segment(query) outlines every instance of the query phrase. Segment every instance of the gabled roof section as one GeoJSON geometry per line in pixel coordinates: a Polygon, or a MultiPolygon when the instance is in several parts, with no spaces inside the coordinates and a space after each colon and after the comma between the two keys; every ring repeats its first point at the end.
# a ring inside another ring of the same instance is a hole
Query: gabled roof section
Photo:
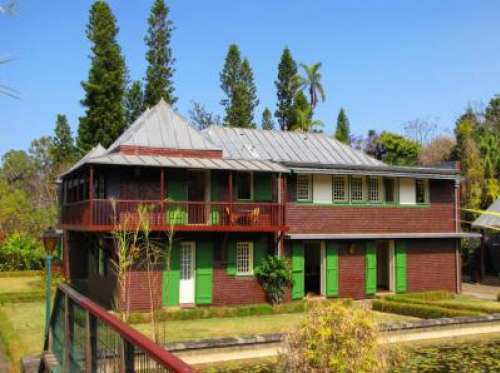
{"type": "Polygon", "coordinates": [[[493,228],[500,228],[500,199],[497,199],[491,206],[472,223],[472,227],[477,228],[484,228],[488,229],[493,228]]]}
{"type": "Polygon", "coordinates": [[[89,163],[89,160],[93,158],[99,157],[105,155],[107,152],[105,148],[100,144],[98,144],[93,148],[83,157],[78,161],[70,168],[62,174],[58,176],[61,177],[70,173],[84,165],[84,164],[89,163]]]}
{"type": "Polygon", "coordinates": [[[203,132],[210,141],[223,149],[224,157],[236,159],[250,159],[269,160],[282,163],[329,165],[374,166],[385,166],[384,163],[323,134],[290,132],[286,131],[274,131],[255,129],[230,128],[217,126],[212,126],[203,132]]]}
{"type": "Polygon", "coordinates": [[[156,148],[188,150],[221,150],[189,125],[187,121],[173,110],[162,98],[158,104],[148,109],[133,123],[125,131],[108,149],[108,152],[112,152],[121,146],[143,147],[156,148]]]}

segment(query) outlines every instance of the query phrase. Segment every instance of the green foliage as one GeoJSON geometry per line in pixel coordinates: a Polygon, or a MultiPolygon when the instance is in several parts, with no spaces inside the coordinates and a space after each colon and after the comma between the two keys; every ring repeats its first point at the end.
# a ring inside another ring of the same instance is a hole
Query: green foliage
{"type": "Polygon", "coordinates": [[[41,301],[45,300],[45,290],[34,290],[30,291],[22,291],[16,292],[0,293],[0,304],[9,303],[29,303],[41,301]]]}
{"type": "Polygon", "coordinates": [[[284,351],[279,355],[278,371],[291,372],[327,371],[342,372],[383,372],[389,367],[389,356],[388,352],[379,340],[379,332],[378,327],[370,312],[364,309],[351,307],[338,303],[320,304],[310,309],[301,325],[288,335],[285,341],[284,351]]]}
{"type": "Polygon", "coordinates": [[[383,159],[387,164],[406,166],[414,166],[417,162],[417,158],[420,151],[420,145],[416,142],[394,133],[384,131],[377,139],[375,142],[383,148],[383,159]]]}
{"type": "Polygon", "coordinates": [[[130,125],[142,114],[144,105],[144,94],[142,88],[142,83],[139,81],[134,81],[130,86],[127,91],[125,97],[125,111],[126,123],[128,127],[130,125]]]}
{"type": "Polygon", "coordinates": [[[50,149],[49,149],[52,160],[55,164],[58,164],[74,162],[76,159],[76,149],[74,143],[74,141],[68,121],[65,115],[61,114],[58,114],[56,120],[56,126],[54,131],[54,135],[50,149]]]}
{"type": "Polygon", "coordinates": [[[310,100],[310,104],[313,110],[316,106],[320,98],[324,103],[325,99],[325,95],[323,86],[321,80],[321,76],[320,69],[323,64],[319,62],[308,66],[309,65],[300,64],[304,71],[305,75],[302,79],[302,84],[304,88],[308,90],[310,100]]]}
{"type": "Polygon", "coordinates": [[[193,102],[193,107],[189,111],[190,122],[193,127],[199,130],[207,129],[210,125],[216,125],[221,126],[222,122],[220,116],[207,111],[204,106],[204,105],[198,102],[193,102]]]}
{"type": "Polygon", "coordinates": [[[14,327],[10,321],[7,315],[0,308],[0,344],[5,347],[5,351],[10,360],[12,364],[19,364],[20,360],[24,357],[25,353],[25,349],[23,344],[19,336],[14,327]]]}
{"type": "Polygon", "coordinates": [[[351,143],[350,132],[350,125],[349,120],[347,117],[343,108],[341,108],[338,115],[337,120],[337,125],[335,134],[335,138],[340,141],[346,144],[350,144],[351,143]]]}
{"type": "Polygon", "coordinates": [[[255,128],[255,124],[253,121],[254,110],[259,102],[256,95],[256,88],[254,80],[253,73],[247,58],[241,59],[240,51],[237,45],[231,44],[225,59],[225,63],[220,76],[221,87],[227,97],[220,102],[225,108],[225,115],[224,120],[225,124],[232,127],[255,128]]]}
{"type": "Polygon", "coordinates": [[[44,253],[40,242],[25,234],[18,233],[14,233],[5,240],[0,247],[0,271],[12,271],[17,270],[21,271],[26,270],[35,270],[43,268],[43,261],[44,253]]]}
{"type": "Polygon", "coordinates": [[[309,104],[305,95],[302,91],[299,91],[294,99],[293,106],[293,114],[291,123],[288,129],[289,131],[306,132],[310,132],[313,122],[312,117],[313,113],[311,105],[309,104]]]}
{"type": "Polygon", "coordinates": [[[275,116],[277,119],[281,130],[287,130],[292,126],[294,114],[293,103],[297,90],[296,83],[297,69],[297,65],[293,58],[289,49],[285,48],[281,56],[280,62],[278,66],[278,74],[277,79],[274,83],[277,91],[277,108],[275,112],[275,116]]]}
{"type": "Polygon", "coordinates": [[[449,317],[472,316],[477,316],[482,314],[480,312],[468,311],[462,309],[458,310],[431,305],[397,301],[381,300],[377,300],[372,303],[372,309],[378,311],[410,316],[427,319],[449,317]]]}
{"type": "Polygon", "coordinates": [[[26,277],[36,277],[40,276],[43,272],[44,271],[36,270],[31,270],[29,271],[4,271],[0,272],[0,278],[7,278],[26,277]]]}
{"type": "Polygon", "coordinates": [[[262,129],[267,130],[273,130],[274,128],[274,122],[272,118],[272,114],[270,110],[266,107],[263,112],[262,114],[262,118],[261,125],[262,129]]]}
{"type": "Polygon", "coordinates": [[[260,265],[255,269],[255,275],[261,283],[271,304],[278,304],[282,302],[285,291],[291,284],[292,275],[290,265],[288,259],[283,256],[267,256],[262,261],[260,265]]]}
{"type": "Polygon", "coordinates": [[[455,295],[450,292],[442,290],[436,290],[434,291],[419,292],[413,293],[408,293],[393,295],[383,298],[386,299],[391,299],[387,297],[391,297],[395,299],[412,299],[424,301],[428,302],[437,301],[449,300],[454,299],[455,295]]]}
{"type": "Polygon", "coordinates": [[[148,31],[145,40],[148,49],[146,54],[146,58],[148,65],[145,78],[146,82],[144,96],[144,106],[149,107],[156,105],[162,97],[168,104],[173,105],[176,101],[174,84],[172,78],[175,71],[174,67],[175,59],[170,45],[172,33],[174,29],[173,23],[168,17],[169,13],[169,9],[163,0],[155,0],[148,21],[148,31]]]}
{"type": "Polygon", "coordinates": [[[488,125],[498,132],[499,130],[500,132],[500,95],[496,94],[490,101],[485,111],[485,117],[487,124],[488,125]]]}
{"type": "Polygon", "coordinates": [[[80,118],[77,143],[79,150],[85,154],[98,144],[107,147],[120,135],[126,126],[123,105],[126,83],[125,76],[126,70],[124,58],[121,54],[121,49],[116,40],[118,29],[115,18],[108,4],[103,1],[96,1],[91,6],[87,31],[87,36],[92,45],[91,50],[91,65],[87,81],[81,83],[86,95],[80,103],[85,107],[85,115],[80,118]]]}

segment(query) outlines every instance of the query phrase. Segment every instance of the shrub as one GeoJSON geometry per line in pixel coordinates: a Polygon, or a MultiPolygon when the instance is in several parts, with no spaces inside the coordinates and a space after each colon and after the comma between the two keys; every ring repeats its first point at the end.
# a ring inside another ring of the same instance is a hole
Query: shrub
{"type": "Polygon", "coordinates": [[[302,323],[285,338],[284,351],[279,354],[278,365],[280,370],[286,372],[332,371],[337,372],[376,372],[385,371],[389,365],[389,352],[379,340],[379,330],[376,322],[370,312],[364,309],[357,309],[347,306],[341,302],[334,302],[330,303],[313,305],[302,323]]]}
{"type": "Polygon", "coordinates": [[[43,262],[44,256],[41,244],[36,240],[26,234],[18,233],[14,233],[5,240],[0,248],[0,271],[13,271],[34,270],[43,268],[43,262]]]}
{"type": "Polygon", "coordinates": [[[264,289],[271,304],[278,304],[282,302],[286,288],[290,286],[291,282],[291,271],[289,263],[286,257],[282,256],[267,256],[262,261],[260,265],[255,269],[255,274],[264,289]]]}
{"type": "Polygon", "coordinates": [[[0,293],[0,304],[7,303],[27,303],[40,301],[45,299],[45,290],[35,290],[33,291],[22,291],[18,292],[0,293]]]}
{"type": "Polygon", "coordinates": [[[37,277],[43,275],[44,272],[39,270],[28,270],[24,271],[4,271],[0,272],[0,278],[6,278],[25,277],[37,277]]]}
{"type": "Polygon", "coordinates": [[[377,300],[372,303],[372,309],[378,311],[398,314],[410,316],[427,319],[449,317],[472,316],[476,316],[481,315],[481,313],[472,311],[445,308],[434,305],[400,302],[385,300],[377,300]]]}
{"type": "Polygon", "coordinates": [[[449,300],[454,298],[456,296],[452,293],[447,291],[442,290],[432,291],[413,293],[408,293],[388,296],[394,298],[403,298],[416,299],[424,301],[434,301],[449,300]]]}

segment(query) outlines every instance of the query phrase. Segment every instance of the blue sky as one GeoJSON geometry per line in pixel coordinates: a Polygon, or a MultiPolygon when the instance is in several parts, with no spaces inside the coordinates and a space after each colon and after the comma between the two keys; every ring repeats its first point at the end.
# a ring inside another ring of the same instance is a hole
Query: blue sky
{"type": "MultiPolygon", "coordinates": [[[[222,112],[219,102],[222,97],[218,77],[228,45],[233,42],[239,44],[242,54],[248,57],[254,70],[260,102],[256,117],[259,122],[264,107],[275,108],[274,78],[283,47],[288,46],[297,61],[308,64],[321,61],[327,101],[318,106],[315,116],[326,124],[325,133],[333,132],[338,111],[341,105],[347,110],[353,134],[365,134],[369,128],[402,131],[403,122],[417,118],[435,121],[443,129],[452,129],[456,118],[468,103],[487,103],[491,96],[500,92],[500,50],[498,42],[498,16],[500,12],[500,1],[430,1],[283,1],[215,1],[168,0],[176,30],[173,36],[173,49],[177,61],[174,79],[179,100],[176,108],[186,115],[192,100],[203,102],[210,111],[222,112]]],[[[89,65],[89,45],[84,34],[91,0],[58,0],[44,1],[18,0],[17,15],[10,17],[0,16],[0,56],[14,58],[12,62],[0,67],[0,82],[21,91],[22,99],[17,101],[0,95],[0,155],[12,148],[26,149],[33,138],[52,133],[56,114],[65,113],[75,133],[83,109],[78,102],[84,96],[79,82],[86,79],[89,65]]],[[[119,1],[109,1],[121,29],[118,37],[132,79],[143,79],[145,68],[145,48],[143,40],[146,29],[146,20],[152,0],[119,1]]]]}

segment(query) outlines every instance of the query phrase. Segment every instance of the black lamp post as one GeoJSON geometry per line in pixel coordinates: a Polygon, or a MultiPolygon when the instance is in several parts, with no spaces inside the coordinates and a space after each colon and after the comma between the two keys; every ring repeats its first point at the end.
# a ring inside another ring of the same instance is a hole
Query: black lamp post
{"type": "Polygon", "coordinates": [[[47,334],[49,326],[50,321],[51,305],[51,293],[52,271],[52,255],[56,248],[59,239],[59,235],[53,227],[49,227],[42,235],[43,242],[46,254],[46,265],[47,269],[46,284],[46,308],[45,331],[45,335],[47,334]]]}

